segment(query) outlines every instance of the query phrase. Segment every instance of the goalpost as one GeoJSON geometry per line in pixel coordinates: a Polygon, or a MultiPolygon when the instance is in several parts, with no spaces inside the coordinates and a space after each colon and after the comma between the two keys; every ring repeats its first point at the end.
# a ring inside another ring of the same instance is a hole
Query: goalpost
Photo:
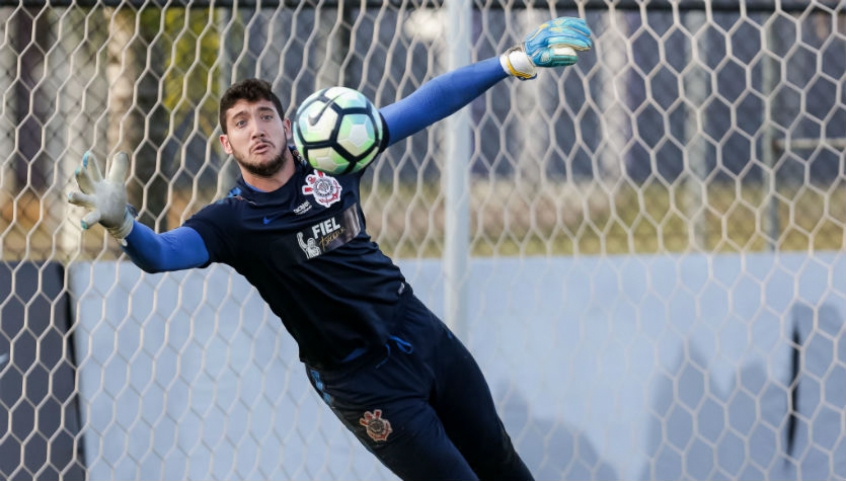
{"type": "Polygon", "coordinates": [[[582,16],[593,30],[595,47],[570,68],[541,71],[534,81],[505,80],[456,115],[390,148],[372,165],[363,182],[362,201],[371,235],[402,269],[418,296],[453,327],[479,361],[514,443],[537,479],[846,479],[846,92],[846,8],[837,1],[616,1],[484,2],[464,0],[173,2],[140,0],[0,2],[0,237],[0,423],[0,479],[394,479],[335,418],[309,386],[292,339],[246,281],[226,266],[151,276],[134,267],[99,226],[82,233],[79,212],[65,201],[83,152],[90,149],[103,161],[121,149],[133,153],[129,194],[142,222],[161,232],[173,228],[228,190],[238,171],[218,145],[217,104],[225,87],[248,76],[270,80],[291,116],[300,101],[319,88],[337,84],[358,89],[382,107],[413,92],[422,83],[457,66],[499,55],[539,23],[557,16],[582,16]]]}

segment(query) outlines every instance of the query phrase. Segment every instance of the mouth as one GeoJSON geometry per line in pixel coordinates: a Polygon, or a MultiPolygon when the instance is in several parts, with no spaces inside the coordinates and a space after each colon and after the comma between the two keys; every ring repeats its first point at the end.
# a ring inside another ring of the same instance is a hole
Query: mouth
{"type": "Polygon", "coordinates": [[[252,147],[251,152],[258,155],[263,154],[269,152],[272,148],[272,144],[266,142],[262,142],[257,144],[252,147]]]}

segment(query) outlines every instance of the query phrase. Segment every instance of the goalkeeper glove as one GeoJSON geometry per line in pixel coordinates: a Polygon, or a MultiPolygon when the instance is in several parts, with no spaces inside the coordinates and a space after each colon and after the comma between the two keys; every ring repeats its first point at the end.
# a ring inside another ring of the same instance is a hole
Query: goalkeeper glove
{"type": "Polygon", "coordinates": [[[523,43],[510,49],[500,56],[500,62],[506,73],[522,80],[535,78],[537,74],[537,67],[553,67],[568,66],[578,62],[577,51],[586,51],[592,49],[591,32],[584,21],[578,18],[562,17],[542,24],[536,28],[526,36],[523,43]]]}
{"type": "Polygon", "coordinates": [[[82,167],[76,169],[75,176],[81,192],[71,192],[68,197],[70,203],[87,208],[91,211],[84,216],[81,222],[82,229],[87,229],[98,222],[105,227],[108,232],[123,245],[126,245],[125,239],[132,230],[134,221],[133,208],[128,204],[126,189],[124,182],[129,163],[129,159],[126,153],[120,152],[116,154],[106,178],[102,177],[99,167],[92,153],[86,152],[83,157],[82,167]]]}

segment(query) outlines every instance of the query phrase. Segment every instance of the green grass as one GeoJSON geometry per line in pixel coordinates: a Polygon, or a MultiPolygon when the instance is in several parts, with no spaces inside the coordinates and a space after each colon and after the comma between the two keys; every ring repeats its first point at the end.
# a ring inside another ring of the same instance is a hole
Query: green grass
{"type": "MultiPolygon", "coordinates": [[[[665,186],[659,183],[637,185],[622,181],[610,186],[594,183],[551,183],[523,188],[512,182],[491,183],[474,180],[471,189],[470,243],[473,256],[562,256],[640,254],[678,252],[754,252],[776,249],[782,251],[843,250],[846,219],[846,182],[842,181],[826,187],[813,188],[806,186],[780,189],[774,197],[767,197],[763,186],[719,183],[710,185],[699,203],[683,185],[665,186]],[[778,211],[778,223],[771,238],[769,220],[771,209],[778,211]]],[[[6,200],[0,218],[0,238],[4,261],[36,260],[116,259],[121,253],[116,244],[98,226],[85,233],[76,228],[82,209],[70,208],[63,220],[50,215],[50,211],[61,211],[30,193],[6,200]],[[63,247],[60,241],[64,224],[69,223],[76,238],[72,248],[63,247]]],[[[442,255],[444,232],[444,198],[439,184],[397,184],[374,187],[366,184],[361,195],[370,233],[388,255],[397,258],[436,258],[442,255]]],[[[162,217],[169,229],[181,223],[181,219],[211,200],[212,192],[202,192],[188,208],[191,192],[172,192],[169,208],[162,217]]]]}
{"type": "MultiPolygon", "coordinates": [[[[624,182],[607,189],[595,184],[576,185],[565,183],[528,189],[524,193],[509,183],[494,186],[475,183],[472,190],[471,229],[471,247],[473,256],[559,255],[563,256],[635,254],[678,252],[753,252],[774,249],[783,251],[836,250],[844,248],[844,226],[846,222],[846,189],[842,182],[824,189],[798,188],[781,190],[773,199],[764,195],[765,189],[759,185],[716,184],[709,187],[700,203],[683,187],[654,184],[639,187],[624,182]],[[770,213],[774,208],[778,214],[777,226],[770,226],[770,213]]],[[[423,188],[390,186],[375,192],[367,191],[364,197],[369,229],[384,250],[395,257],[440,257],[443,248],[444,200],[436,185],[423,188]]]]}

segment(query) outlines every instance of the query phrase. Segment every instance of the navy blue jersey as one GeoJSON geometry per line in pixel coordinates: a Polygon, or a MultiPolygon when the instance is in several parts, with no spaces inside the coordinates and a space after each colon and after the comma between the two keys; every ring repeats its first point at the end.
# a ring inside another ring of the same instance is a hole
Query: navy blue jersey
{"type": "Polygon", "coordinates": [[[337,365],[352,353],[383,345],[390,335],[402,296],[410,291],[398,267],[383,253],[367,233],[359,192],[361,173],[334,177],[314,170],[294,151],[296,172],[285,185],[273,192],[259,192],[248,186],[241,178],[226,198],[204,208],[184,223],[201,234],[209,253],[209,262],[219,262],[232,266],[254,286],[299,344],[301,361],[316,367],[337,365]]]}

